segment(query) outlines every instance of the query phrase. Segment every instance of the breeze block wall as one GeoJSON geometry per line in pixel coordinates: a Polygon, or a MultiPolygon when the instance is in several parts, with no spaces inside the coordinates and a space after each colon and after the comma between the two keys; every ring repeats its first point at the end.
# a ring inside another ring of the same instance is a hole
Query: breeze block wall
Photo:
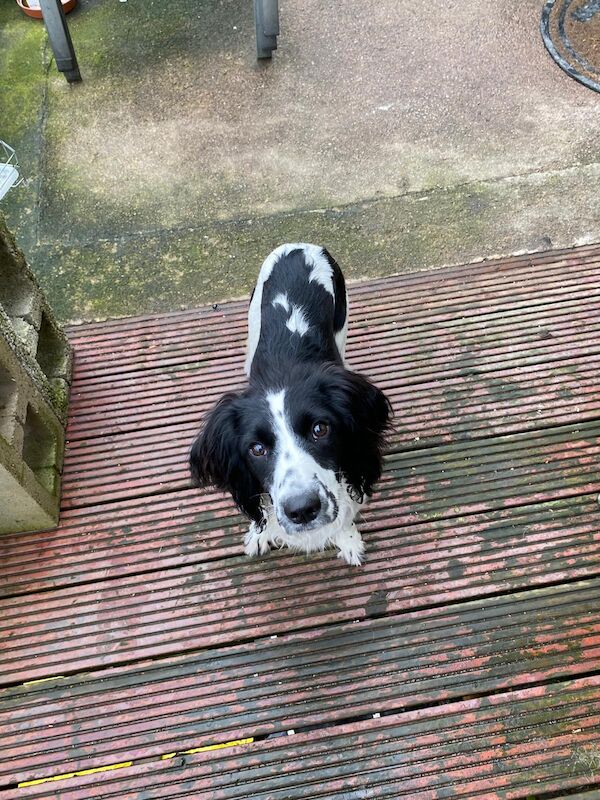
{"type": "Polygon", "coordinates": [[[0,533],[34,530],[52,527],[58,523],[60,487],[65,441],[65,432],[72,363],[72,351],[22,253],[17,247],[12,236],[0,217],[0,533]]]}

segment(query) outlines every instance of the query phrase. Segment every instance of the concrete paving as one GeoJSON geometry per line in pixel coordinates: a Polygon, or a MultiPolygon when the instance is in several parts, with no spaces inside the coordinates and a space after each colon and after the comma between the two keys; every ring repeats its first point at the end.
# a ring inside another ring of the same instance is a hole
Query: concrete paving
{"type": "Polygon", "coordinates": [[[566,76],[547,55],[539,33],[541,0],[476,0],[434,3],[423,0],[334,0],[280,0],[282,30],[273,63],[256,63],[251,0],[85,0],[69,18],[84,81],[69,87],[50,62],[41,27],[10,6],[1,9],[4,72],[13,72],[13,82],[0,84],[0,111],[20,109],[4,137],[17,147],[28,178],[27,186],[12,192],[2,204],[59,315],[65,319],[102,317],[182,307],[242,295],[249,291],[263,257],[282,240],[308,240],[326,243],[351,277],[386,274],[473,260],[481,257],[600,241],[599,176],[600,96],[566,76]]]}

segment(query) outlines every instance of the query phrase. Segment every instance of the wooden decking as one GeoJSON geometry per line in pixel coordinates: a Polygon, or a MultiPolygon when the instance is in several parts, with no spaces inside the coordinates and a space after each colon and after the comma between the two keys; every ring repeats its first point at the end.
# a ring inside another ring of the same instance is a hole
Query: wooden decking
{"type": "Polygon", "coordinates": [[[186,453],[204,411],[223,391],[242,384],[245,303],[73,328],[76,357],[61,525],[58,531],[2,537],[0,550],[0,800],[19,798],[160,798],[364,800],[368,798],[600,798],[600,248],[588,247],[357,284],[351,290],[350,364],[374,377],[394,402],[397,428],[379,491],[363,516],[369,562],[361,569],[347,567],[329,553],[307,558],[279,551],[254,562],[242,556],[243,523],[226,497],[188,488],[186,453]]]}

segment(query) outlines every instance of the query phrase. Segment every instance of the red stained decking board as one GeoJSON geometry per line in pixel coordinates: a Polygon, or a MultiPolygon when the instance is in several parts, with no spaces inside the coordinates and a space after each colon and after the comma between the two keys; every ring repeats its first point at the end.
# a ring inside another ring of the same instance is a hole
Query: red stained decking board
{"type": "MultiPolygon", "coordinates": [[[[49,775],[100,767],[110,759],[121,761],[161,756],[170,750],[184,750],[192,737],[197,747],[243,738],[250,730],[256,736],[348,719],[376,711],[381,712],[484,693],[593,671],[600,660],[600,631],[595,631],[599,579],[469,602],[450,609],[438,608],[337,627],[192,654],[163,663],[149,662],[113,670],[108,674],[63,678],[46,687],[16,688],[4,696],[12,702],[0,712],[0,747],[15,738],[10,757],[0,764],[0,778],[20,782],[39,769],[49,775]],[[574,649],[573,638],[578,637],[580,645],[574,649]]],[[[386,599],[372,602],[372,614],[382,614],[386,599]]]]}
{"type": "Polygon", "coordinates": [[[11,799],[55,796],[64,800],[86,800],[94,798],[179,798],[190,797],[215,800],[279,800],[379,798],[421,800],[452,797],[498,799],[535,797],[558,796],[574,788],[589,789],[594,779],[594,760],[586,758],[596,747],[600,722],[600,679],[596,677],[482,698],[297,735],[292,739],[277,740],[194,756],[184,756],[61,782],[53,788],[44,785],[6,794],[11,799]]]}
{"type": "Polygon", "coordinates": [[[588,246],[352,285],[348,362],[377,380],[393,400],[397,423],[382,482],[361,523],[370,556],[362,569],[348,568],[328,553],[307,557],[281,552],[255,562],[241,556],[243,523],[226,496],[189,489],[185,461],[189,443],[206,410],[224,390],[242,384],[245,303],[80,326],[69,331],[76,353],[61,523],[57,531],[0,537],[0,798],[270,798],[499,798],[600,797],[600,439],[600,248],[588,246]],[[246,745],[193,754],[185,752],[244,739],[246,745]]]}

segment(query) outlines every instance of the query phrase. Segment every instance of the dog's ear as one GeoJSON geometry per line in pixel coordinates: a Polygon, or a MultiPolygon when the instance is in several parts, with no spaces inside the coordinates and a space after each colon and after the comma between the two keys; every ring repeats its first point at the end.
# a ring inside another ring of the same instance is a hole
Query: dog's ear
{"type": "Polygon", "coordinates": [[[362,374],[337,367],[330,372],[330,399],[344,433],[341,437],[341,468],[353,495],[359,500],[372,493],[374,485],[380,478],[383,464],[383,454],[386,444],[386,436],[391,429],[392,407],[386,395],[362,374]]]}
{"type": "Polygon", "coordinates": [[[241,451],[239,442],[240,436],[240,405],[243,399],[235,393],[225,394],[208,415],[201,430],[192,445],[189,458],[190,469],[193,485],[200,487],[211,485],[230,493],[239,509],[252,519],[258,523],[263,519],[260,504],[261,485],[251,473],[241,451]]]}

